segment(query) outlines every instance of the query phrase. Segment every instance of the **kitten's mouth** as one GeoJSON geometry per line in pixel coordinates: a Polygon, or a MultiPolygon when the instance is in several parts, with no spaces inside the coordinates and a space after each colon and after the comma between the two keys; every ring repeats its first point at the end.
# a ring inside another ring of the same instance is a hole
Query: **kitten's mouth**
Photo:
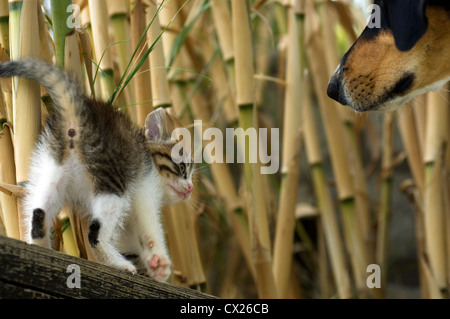
{"type": "Polygon", "coordinates": [[[177,196],[184,200],[185,200],[189,197],[193,190],[193,187],[190,183],[189,186],[187,190],[180,190],[175,187],[171,185],[169,185],[169,186],[177,196]]]}

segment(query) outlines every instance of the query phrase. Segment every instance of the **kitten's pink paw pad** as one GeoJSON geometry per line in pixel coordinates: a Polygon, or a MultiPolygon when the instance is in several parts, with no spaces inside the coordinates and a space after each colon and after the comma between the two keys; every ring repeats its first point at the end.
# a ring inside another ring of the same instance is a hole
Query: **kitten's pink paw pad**
{"type": "Polygon", "coordinates": [[[153,255],[153,257],[148,261],[149,271],[150,276],[151,276],[159,281],[165,281],[170,274],[170,262],[164,258],[161,258],[157,255],[153,255]]]}

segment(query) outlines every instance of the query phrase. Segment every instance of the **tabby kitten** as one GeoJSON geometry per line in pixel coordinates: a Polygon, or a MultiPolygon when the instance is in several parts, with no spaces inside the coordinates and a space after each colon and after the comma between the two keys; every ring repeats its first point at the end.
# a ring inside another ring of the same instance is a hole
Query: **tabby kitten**
{"type": "Polygon", "coordinates": [[[88,98],[75,78],[46,63],[35,60],[22,60],[0,64],[0,77],[20,76],[37,81],[46,88],[54,104],[53,110],[40,137],[32,157],[25,201],[25,214],[27,226],[27,242],[51,248],[51,228],[58,213],[66,204],[88,215],[90,221],[88,240],[97,261],[134,274],[141,267],[151,276],[161,281],[166,280],[170,274],[171,261],[168,254],[159,214],[163,206],[187,200],[193,189],[192,179],[193,167],[188,156],[178,165],[172,160],[171,149],[178,141],[171,140],[166,124],[165,110],[161,109],[155,110],[147,116],[144,129],[136,128],[127,117],[108,104],[88,98]],[[136,265],[124,257],[125,254],[139,256],[136,265]]]}

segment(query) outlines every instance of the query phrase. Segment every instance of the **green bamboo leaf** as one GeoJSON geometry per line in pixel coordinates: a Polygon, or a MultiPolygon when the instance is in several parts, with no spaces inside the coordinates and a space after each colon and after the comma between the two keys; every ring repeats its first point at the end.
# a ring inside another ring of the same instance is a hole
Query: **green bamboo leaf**
{"type": "MultiPolygon", "coordinates": [[[[121,94],[123,90],[136,73],[145,60],[153,49],[154,45],[153,43],[151,47],[143,56],[138,63],[139,68],[135,69],[130,73],[131,77],[130,76],[126,77],[132,62],[146,36],[148,30],[152,24],[154,20],[158,15],[161,10],[165,5],[165,0],[163,0],[160,4],[155,14],[150,21],[146,27],[139,40],[131,56],[129,61],[119,82],[110,98],[107,102],[108,104],[112,104],[116,97],[121,94]]],[[[155,42],[158,41],[162,33],[158,37],[155,42]]],[[[164,28],[163,32],[166,30],[164,28]]]]}
{"type": "Polygon", "coordinates": [[[145,61],[153,50],[156,44],[164,33],[172,23],[174,19],[179,13],[187,4],[191,0],[186,0],[183,5],[179,8],[174,16],[160,33],[150,47],[144,54],[135,67],[127,76],[127,73],[134,58],[149,28],[155,19],[164,7],[166,5],[165,1],[162,1],[152,19],[149,23],[141,36],[139,41],[122,76],[120,81],[107,103],[112,104],[116,97],[120,95],[124,89],[136,74],[145,61]]]}
{"type": "Polygon", "coordinates": [[[206,2],[208,3],[203,4],[199,11],[198,11],[193,19],[192,19],[188,25],[184,26],[180,33],[175,39],[172,47],[169,61],[168,65],[169,69],[173,64],[174,61],[181,49],[188,35],[198,18],[203,12],[211,7],[211,2],[206,2]]]}

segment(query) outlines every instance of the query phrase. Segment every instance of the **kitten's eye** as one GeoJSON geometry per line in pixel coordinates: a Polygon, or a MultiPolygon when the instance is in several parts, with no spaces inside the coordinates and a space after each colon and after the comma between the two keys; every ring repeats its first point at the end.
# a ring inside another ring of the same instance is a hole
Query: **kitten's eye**
{"type": "Polygon", "coordinates": [[[181,174],[185,175],[184,174],[186,170],[186,167],[184,163],[180,163],[180,170],[181,174]]]}

